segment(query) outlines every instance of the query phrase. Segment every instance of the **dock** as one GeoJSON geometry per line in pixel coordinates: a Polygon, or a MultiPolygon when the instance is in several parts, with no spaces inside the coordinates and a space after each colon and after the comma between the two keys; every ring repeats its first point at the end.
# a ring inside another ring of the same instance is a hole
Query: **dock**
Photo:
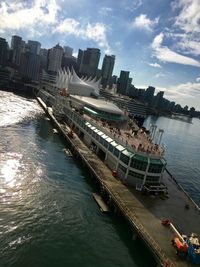
{"type": "Polygon", "coordinates": [[[107,195],[109,207],[112,207],[113,210],[119,213],[128,221],[134,235],[143,240],[144,242],[151,252],[159,266],[176,267],[174,266],[186,267],[195,266],[188,260],[184,260],[177,256],[174,248],[171,244],[171,241],[174,235],[170,228],[164,226],[160,223],[162,218],[168,218],[178,229],[180,233],[189,235],[194,232],[200,235],[200,212],[191,200],[186,195],[174,180],[166,172],[164,180],[169,190],[168,198],[162,199],[158,196],[145,196],[133,188],[127,186],[113,176],[111,170],[98,158],[96,154],[87,147],[74,132],[73,138],[68,136],[70,130],[66,125],[58,123],[51,110],[47,108],[44,102],[39,97],[37,100],[49,117],[54,127],[58,129],[59,132],[67,143],[74,156],[83,166],[87,168],[91,178],[98,182],[100,188],[100,192],[107,195]],[[190,207],[185,209],[186,204],[190,207]]]}
{"type": "Polygon", "coordinates": [[[101,196],[96,193],[91,194],[93,195],[93,197],[97,203],[100,208],[100,209],[103,213],[107,213],[111,211],[110,210],[109,208],[103,200],[101,196]]]}

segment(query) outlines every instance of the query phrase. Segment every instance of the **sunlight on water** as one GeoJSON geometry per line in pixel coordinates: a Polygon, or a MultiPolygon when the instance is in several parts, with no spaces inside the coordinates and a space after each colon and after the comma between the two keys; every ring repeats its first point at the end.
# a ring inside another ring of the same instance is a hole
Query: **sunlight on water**
{"type": "Polygon", "coordinates": [[[14,95],[15,94],[0,91],[0,126],[6,126],[17,123],[23,120],[28,117],[30,118],[35,116],[37,114],[42,112],[41,108],[38,106],[35,100],[28,101],[22,97],[14,95]]]}
{"type": "Polygon", "coordinates": [[[18,169],[18,168],[20,165],[19,160],[15,159],[8,159],[3,166],[0,171],[2,175],[5,180],[6,185],[8,185],[10,187],[15,187],[13,186],[17,183],[16,176],[18,169]]]}

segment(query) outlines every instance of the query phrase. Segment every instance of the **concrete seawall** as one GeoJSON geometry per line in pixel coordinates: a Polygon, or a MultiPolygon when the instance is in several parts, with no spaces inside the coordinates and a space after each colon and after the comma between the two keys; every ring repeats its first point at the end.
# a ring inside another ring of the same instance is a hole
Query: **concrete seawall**
{"type": "MultiPolygon", "coordinates": [[[[165,214],[161,208],[161,212],[156,211],[158,214],[151,211],[151,207],[148,206],[150,202],[154,201],[153,199],[145,199],[145,197],[137,194],[139,192],[134,192],[120,181],[113,177],[111,170],[105,166],[105,164],[80,140],[76,134],[73,135],[73,138],[68,136],[69,129],[66,125],[62,125],[57,121],[52,112],[39,97],[37,100],[48,116],[53,124],[64,138],[69,146],[74,156],[78,158],[89,171],[91,177],[98,181],[99,184],[102,191],[106,193],[111,203],[126,219],[129,223],[134,233],[142,239],[149,248],[156,260],[159,266],[192,266],[190,262],[184,261],[177,256],[174,249],[171,245],[171,239],[173,238],[173,234],[170,229],[161,225],[160,220],[165,214]]],[[[184,201],[188,200],[185,194],[179,190],[172,189],[174,190],[173,194],[178,195],[184,201]]],[[[192,231],[194,231],[198,233],[197,228],[200,223],[200,219],[198,216],[197,224],[194,224],[192,231]]],[[[196,211],[192,208],[189,211],[193,217],[196,211]]],[[[163,200],[159,200],[161,206],[163,204],[163,200]]],[[[170,206],[170,201],[166,200],[168,204],[170,206]]],[[[192,201],[189,205],[193,205],[192,201]]],[[[173,202],[173,195],[171,199],[173,202]]]]}

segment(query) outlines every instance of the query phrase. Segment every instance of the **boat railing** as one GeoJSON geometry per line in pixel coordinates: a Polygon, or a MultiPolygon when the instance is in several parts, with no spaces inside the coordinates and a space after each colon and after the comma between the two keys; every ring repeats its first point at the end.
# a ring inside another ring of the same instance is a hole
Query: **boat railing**
{"type": "Polygon", "coordinates": [[[114,137],[112,133],[105,127],[101,125],[100,125],[93,120],[95,119],[91,119],[88,115],[85,119],[98,129],[105,133],[107,135],[111,138],[113,139],[128,150],[133,153],[136,153],[142,156],[147,156],[147,155],[153,158],[157,158],[163,155],[164,153],[164,148],[160,147],[159,146],[160,152],[157,151],[156,153],[145,152],[138,150],[134,149],[131,145],[130,146],[126,140],[124,141],[125,138],[120,138],[117,136],[114,137]]]}

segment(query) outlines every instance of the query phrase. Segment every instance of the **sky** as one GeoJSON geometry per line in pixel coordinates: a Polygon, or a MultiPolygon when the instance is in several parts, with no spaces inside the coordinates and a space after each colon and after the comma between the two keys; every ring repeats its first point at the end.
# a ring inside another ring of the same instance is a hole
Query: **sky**
{"type": "Polygon", "coordinates": [[[133,79],[132,83],[138,88],[146,88],[150,85],[156,87],[156,91],[165,90],[165,97],[184,106],[194,107],[200,111],[200,0],[79,0],[0,0],[0,36],[7,39],[10,44],[11,35],[19,35],[25,40],[36,40],[40,42],[43,48],[51,48],[57,44],[71,46],[74,50],[74,54],[76,57],[79,49],[85,49],[88,47],[96,47],[101,49],[101,60],[99,68],[101,68],[102,60],[105,54],[114,54],[116,58],[114,74],[119,76],[121,70],[130,71],[130,75],[133,79]]]}

